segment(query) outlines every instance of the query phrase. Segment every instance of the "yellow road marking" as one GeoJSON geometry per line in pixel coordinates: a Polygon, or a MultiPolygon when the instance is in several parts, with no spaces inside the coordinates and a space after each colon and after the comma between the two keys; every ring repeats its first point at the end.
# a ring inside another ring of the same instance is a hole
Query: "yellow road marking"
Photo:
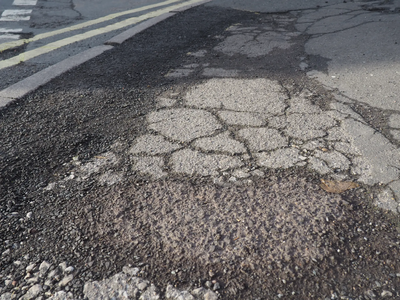
{"type": "Polygon", "coordinates": [[[199,2],[199,0],[192,0],[180,4],[174,5],[142,15],[138,17],[129,18],[123,21],[119,22],[100,28],[59,40],[48,44],[39,48],[27,51],[19,55],[6,60],[0,61],[0,70],[9,67],[13,66],[25,61],[57,49],[72,43],[77,42],[102,34],[106,33],[132,25],[153,17],[155,17],[168,12],[172,10],[180,8],[194,3],[199,2]]]}
{"type": "Polygon", "coordinates": [[[31,42],[50,37],[56,35],[75,30],[80,29],[100,23],[114,19],[118,17],[147,10],[161,6],[170,4],[181,1],[183,0],[169,0],[160,3],[149,5],[134,9],[118,13],[111,14],[97,19],[85,22],[75,25],[61,29],[45,33],[39,34],[32,38],[27,39],[23,39],[16,41],[0,44],[0,52],[23,45],[23,44],[31,42]]]}

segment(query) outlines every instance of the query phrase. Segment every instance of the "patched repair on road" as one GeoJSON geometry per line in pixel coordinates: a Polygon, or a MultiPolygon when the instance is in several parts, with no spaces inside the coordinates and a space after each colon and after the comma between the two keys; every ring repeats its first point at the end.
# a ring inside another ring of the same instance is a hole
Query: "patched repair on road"
{"type": "Polygon", "coordinates": [[[274,14],[245,12],[217,7],[200,7],[175,16],[55,80],[37,91],[9,106],[3,112],[4,148],[0,153],[9,162],[2,165],[7,206],[2,212],[1,236],[6,246],[2,253],[2,276],[8,280],[2,294],[30,297],[42,295],[51,299],[103,298],[138,299],[331,299],[396,298],[400,291],[400,246],[398,221],[400,173],[398,141],[391,132],[399,129],[398,111],[375,108],[327,85],[323,78],[332,71],[329,60],[307,50],[313,39],[299,28],[308,15],[316,24],[318,12],[325,16],[333,12],[369,14],[368,7],[344,3],[316,10],[274,14]],[[168,33],[172,30],[176,38],[170,39],[168,33]]]}

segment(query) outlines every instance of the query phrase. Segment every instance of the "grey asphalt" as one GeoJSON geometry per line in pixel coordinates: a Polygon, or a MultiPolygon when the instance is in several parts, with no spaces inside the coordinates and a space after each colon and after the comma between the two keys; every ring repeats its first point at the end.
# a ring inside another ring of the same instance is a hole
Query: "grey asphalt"
{"type": "MultiPolygon", "coordinates": [[[[400,213],[400,26],[400,1],[300,1],[251,1],[215,0],[198,3],[207,7],[228,8],[256,13],[270,13],[271,24],[258,20],[250,24],[235,23],[225,29],[225,36],[205,37],[218,41],[212,49],[200,48],[186,54],[181,65],[172,67],[165,76],[178,85],[191,81],[188,89],[167,90],[155,97],[156,108],[144,114],[144,131],[125,147],[132,161],[132,170],[147,180],[169,179],[177,176],[211,178],[215,185],[246,184],[270,170],[305,169],[324,179],[340,182],[352,182],[372,189],[372,204],[395,215],[400,213]],[[257,58],[272,63],[278,74],[264,72],[256,64],[257,58]],[[304,81],[309,85],[298,88],[304,81]],[[285,67],[280,67],[279,58],[285,67]]],[[[83,52],[7,88],[0,92],[0,109],[36,90],[64,72],[120,46],[127,40],[146,29],[184,10],[180,10],[148,21],[117,35],[101,46],[83,52]]],[[[74,165],[74,176],[49,183],[45,190],[52,190],[70,180],[83,181],[95,174],[99,184],[110,186],[123,181],[126,175],[122,172],[113,172],[112,167],[118,159],[118,152],[111,150],[106,153],[99,153],[90,163],[74,165]],[[97,173],[101,165],[103,174],[97,173]]]]}

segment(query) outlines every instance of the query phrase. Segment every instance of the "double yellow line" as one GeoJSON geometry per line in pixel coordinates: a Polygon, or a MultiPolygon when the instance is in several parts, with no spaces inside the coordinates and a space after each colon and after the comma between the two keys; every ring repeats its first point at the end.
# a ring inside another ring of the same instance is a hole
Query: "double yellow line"
{"type": "MultiPolygon", "coordinates": [[[[72,43],[77,42],[102,34],[106,33],[136,24],[140,22],[183,7],[189,5],[199,2],[199,0],[193,0],[173,5],[136,17],[129,18],[123,21],[119,22],[100,28],[59,40],[33,50],[27,51],[19,55],[6,60],[0,61],[0,70],[9,67],[13,66],[38,56],[52,51],[72,43]]],[[[145,6],[135,9],[113,14],[93,20],[51,32],[41,34],[29,39],[24,39],[16,41],[0,44],[0,52],[23,45],[23,44],[32,42],[51,37],[60,34],[80,29],[117,18],[118,17],[151,9],[161,6],[167,5],[183,1],[181,0],[169,0],[159,3],[145,6]]]]}

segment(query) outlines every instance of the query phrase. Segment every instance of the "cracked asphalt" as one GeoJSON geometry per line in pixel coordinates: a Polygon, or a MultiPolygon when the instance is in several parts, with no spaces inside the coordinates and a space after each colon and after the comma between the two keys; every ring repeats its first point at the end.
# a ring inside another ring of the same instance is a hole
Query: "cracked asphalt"
{"type": "Polygon", "coordinates": [[[400,33],[400,1],[312,1],[301,3],[237,3],[233,1],[217,0],[176,15],[135,36],[121,45],[64,74],[0,111],[0,142],[1,246],[0,299],[384,299],[397,299],[400,295],[399,231],[400,193],[400,33]],[[321,182],[354,183],[351,189],[330,193],[320,187],[321,182]]]}

